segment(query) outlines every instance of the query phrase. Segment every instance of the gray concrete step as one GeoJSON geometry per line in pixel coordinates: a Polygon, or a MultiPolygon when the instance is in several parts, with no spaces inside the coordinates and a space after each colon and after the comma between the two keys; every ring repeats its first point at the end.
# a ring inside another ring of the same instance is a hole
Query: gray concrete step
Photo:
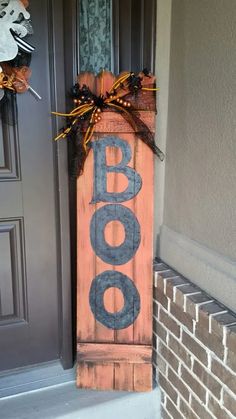
{"type": "Polygon", "coordinates": [[[0,418],[5,419],[99,419],[160,419],[160,392],[158,388],[149,393],[106,392],[82,390],[76,389],[74,382],[70,382],[43,389],[30,392],[15,396],[6,397],[0,400],[0,418]]]}

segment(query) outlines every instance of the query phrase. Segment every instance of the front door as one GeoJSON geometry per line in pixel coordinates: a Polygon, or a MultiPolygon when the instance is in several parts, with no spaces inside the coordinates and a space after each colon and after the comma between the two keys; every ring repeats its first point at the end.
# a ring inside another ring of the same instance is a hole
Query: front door
{"type": "MultiPolygon", "coordinates": [[[[60,1],[46,0],[30,0],[30,10],[34,32],[30,41],[36,48],[32,58],[32,72],[31,85],[42,95],[42,100],[38,101],[29,93],[17,96],[18,117],[15,126],[7,125],[5,120],[0,120],[0,371],[31,365],[58,359],[65,355],[64,364],[70,366],[71,353],[70,328],[71,330],[69,286],[70,282],[67,259],[69,253],[66,175],[66,158],[64,154],[64,147],[57,149],[52,140],[54,133],[50,112],[55,109],[57,101],[56,91],[58,87],[60,96],[65,97],[62,90],[63,80],[63,66],[59,60],[60,54],[54,48],[61,48],[62,25],[60,13],[62,6],[60,1]],[[58,168],[58,156],[64,168],[58,168]],[[65,172],[62,177],[61,170],[65,172]]],[[[4,111],[9,112],[9,106],[15,106],[12,102],[4,111]]]]}

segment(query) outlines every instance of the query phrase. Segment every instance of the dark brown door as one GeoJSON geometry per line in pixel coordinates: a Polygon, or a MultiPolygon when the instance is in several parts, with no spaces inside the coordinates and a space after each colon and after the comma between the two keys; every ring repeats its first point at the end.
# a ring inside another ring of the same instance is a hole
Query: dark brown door
{"type": "Polygon", "coordinates": [[[155,54],[156,5],[156,0],[115,0],[113,3],[113,36],[114,72],[117,74],[122,71],[133,70],[131,71],[138,72],[145,68],[154,73],[155,69],[155,54]]]}
{"type": "Polygon", "coordinates": [[[64,81],[62,41],[62,2],[30,0],[30,9],[34,31],[31,42],[37,47],[32,59],[32,73],[31,84],[42,96],[42,101],[38,101],[29,93],[17,96],[18,120],[15,126],[6,125],[4,121],[0,121],[0,371],[62,358],[65,366],[71,366],[71,338],[69,258],[67,175],[65,145],[55,145],[52,140],[57,128],[50,114],[51,110],[64,105],[56,97],[64,97],[63,85],[64,81]]]}

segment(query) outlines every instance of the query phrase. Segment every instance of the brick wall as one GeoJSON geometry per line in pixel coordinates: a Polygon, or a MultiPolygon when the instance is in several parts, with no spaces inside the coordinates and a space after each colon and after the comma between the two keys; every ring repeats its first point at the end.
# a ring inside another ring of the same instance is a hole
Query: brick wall
{"type": "Polygon", "coordinates": [[[224,306],[216,301],[200,289],[164,264],[158,261],[154,265],[154,354],[153,359],[158,381],[162,394],[162,418],[186,419],[206,419],[210,418],[227,419],[236,417],[236,315],[231,312],[224,306]]]}

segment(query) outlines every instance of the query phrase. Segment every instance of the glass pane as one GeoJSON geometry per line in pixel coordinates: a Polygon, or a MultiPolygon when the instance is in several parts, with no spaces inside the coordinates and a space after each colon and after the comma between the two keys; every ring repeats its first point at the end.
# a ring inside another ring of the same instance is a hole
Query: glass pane
{"type": "Polygon", "coordinates": [[[112,42],[111,25],[112,0],[79,0],[79,63],[80,71],[92,71],[97,73],[102,69],[111,70],[111,47],[112,42]]]}

